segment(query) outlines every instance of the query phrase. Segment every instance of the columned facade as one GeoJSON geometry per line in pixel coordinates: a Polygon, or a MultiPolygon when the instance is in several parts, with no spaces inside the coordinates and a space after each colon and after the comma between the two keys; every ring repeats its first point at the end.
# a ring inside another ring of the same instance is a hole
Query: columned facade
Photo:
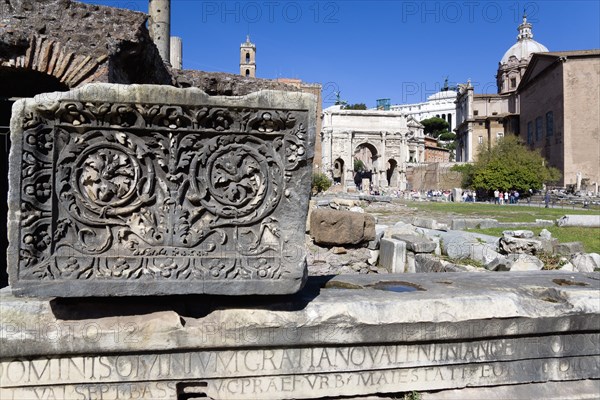
{"type": "Polygon", "coordinates": [[[430,118],[435,117],[443,119],[448,122],[450,132],[456,128],[456,111],[455,102],[458,93],[446,87],[443,90],[428,97],[426,102],[409,104],[392,105],[390,108],[391,111],[401,112],[414,118],[419,121],[430,118]]]}
{"type": "Polygon", "coordinates": [[[343,110],[337,105],[323,111],[323,128],[321,134],[323,151],[322,156],[323,171],[335,182],[343,184],[346,189],[353,189],[361,185],[361,177],[366,177],[374,188],[392,188],[402,190],[406,189],[406,165],[410,162],[419,163],[425,162],[423,126],[412,118],[398,112],[365,110],[343,110]],[[365,168],[360,175],[355,172],[355,161],[360,161],[365,168]]]}

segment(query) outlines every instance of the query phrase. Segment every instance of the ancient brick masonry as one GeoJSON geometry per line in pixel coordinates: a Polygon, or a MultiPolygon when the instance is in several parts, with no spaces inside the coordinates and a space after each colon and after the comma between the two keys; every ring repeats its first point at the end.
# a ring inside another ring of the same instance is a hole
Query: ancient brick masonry
{"type": "Polygon", "coordinates": [[[90,82],[145,83],[171,84],[172,80],[168,69],[163,65],[156,48],[151,41],[146,26],[147,14],[110,7],[91,5],[65,0],[24,0],[18,1],[10,0],[0,3],[0,67],[33,70],[55,77],[67,87],[75,87],[90,82]]]}
{"type": "Polygon", "coordinates": [[[163,84],[181,87],[197,87],[212,95],[243,95],[263,89],[299,91],[291,85],[264,79],[247,78],[236,75],[214,72],[190,71],[174,71],[164,64],[146,28],[147,14],[124,9],[85,4],[68,0],[8,0],[0,2],[0,78],[4,71],[35,71],[55,78],[67,88],[74,88],[91,82],[163,84]]]}

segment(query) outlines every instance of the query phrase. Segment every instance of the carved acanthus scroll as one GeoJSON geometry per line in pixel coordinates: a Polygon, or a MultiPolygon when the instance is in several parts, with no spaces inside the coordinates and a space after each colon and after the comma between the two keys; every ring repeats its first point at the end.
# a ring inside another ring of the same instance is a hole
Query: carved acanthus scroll
{"type": "Polygon", "coordinates": [[[280,279],[286,271],[282,255],[286,240],[282,234],[278,210],[283,202],[289,202],[289,186],[293,173],[308,162],[307,111],[234,107],[85,102],[64,100],[49,108],[40,107],[25,120],[22,138],[21,211],[19,254],[19,280],[96,280],[259,279],[280,279]]]}

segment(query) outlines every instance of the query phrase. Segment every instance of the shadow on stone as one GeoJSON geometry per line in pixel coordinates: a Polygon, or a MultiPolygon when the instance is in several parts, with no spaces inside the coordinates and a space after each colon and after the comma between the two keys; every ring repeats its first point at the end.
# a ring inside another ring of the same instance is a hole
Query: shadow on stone
{"type": "Polygon", "coordinates": [[[220,309],[257,309],[275,311],[285,311],[294,312],[302,310],[314,299],[319,295],[321,290],[333,276],[317,276],[309,278],[304,288],[299,292],[293,295],[247,296],[197,295],[177,295],[157,297],[129,297],[125,303],[122,298],[55,298],[49,301],[53,316],[59,320],[84,320],[89,319],[143,315],[166,311],[173,311],[184,318],[203,318],[220,309]]]}

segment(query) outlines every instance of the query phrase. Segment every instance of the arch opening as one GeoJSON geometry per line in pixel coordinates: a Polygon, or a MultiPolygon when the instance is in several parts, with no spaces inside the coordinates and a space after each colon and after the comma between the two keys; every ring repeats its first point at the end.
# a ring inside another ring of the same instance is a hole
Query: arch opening
{"type": "Polygon", "coordinates": [[[363,164],[364,170],[373,172],[377,166],[378,153],[376,147],[369,143],[362,143],[355,148],[354,155],[354,160],[359,161],[363,164]]]}
{"type": "Polygon", "coordinates": [[[367,191],[372,188],[367,186],[375,186],[379,183],[373,180],[377,178],[377,165],[378,153],[376,147],[369,143],[362,143],[355,148],[354,155],[354,169],[355,173],[354,177],[354,181],[356,185],[360,190],[367,191]]]}
{"type": "Polygon", "coordinates": [[[388,167],[386,171],[386,176],[389,188],[390,187],[399,187],[399,180],[398,165],[397,161],[393,159],[389,159],[388,162],[388,167]]]}
{"type": "Polygon", "coordinates": [[[344,163],[343,159],[339,158],[334,161],[334,162],[332,174],[333,174],[333,179],[334,185],[344,184],[345,171],[344,167],[344,163]]]}

